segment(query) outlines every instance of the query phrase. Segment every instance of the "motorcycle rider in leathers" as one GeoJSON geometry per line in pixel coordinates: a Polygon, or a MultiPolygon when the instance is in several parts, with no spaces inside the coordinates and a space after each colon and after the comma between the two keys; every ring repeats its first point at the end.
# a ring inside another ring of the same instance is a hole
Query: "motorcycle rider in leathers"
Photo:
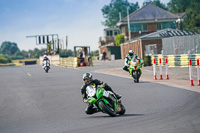
{"type": "Polygon", "coordinates": [[[123,70],[124,70],[128,72],[129,72],[129,68],[130,62],[133,58],[136,59],[137,59],[141,62],[139,63],[142,63],[140,58],[135,54],[134,54],[133,50],[129,50],[129,52],[125,59],[125,65],[123,66],[123,70]]]}
{"type": "Polygon", "coordinates": [[[43,62],[42,66],[44,67],[44,61],[47,61],[49,64],[50,67],[50,61],[47,55],[47,52],[45,52],[43,56],[43,62]]]}
{"type": "MultiPolygon", "coordinates": [[[[92,74],[90,73],[86,73],[83,75],[83,79],[84,83],[81,88],[81,92],[83,100],[83,102],[88,103],[87,99],[86,88],[88,86],[92,84],[93,85],[98,86],[96,85],[101,85],[101,88],[102,86],[105,90],[110,91],[114,93],[116,96],[118,100],[119,98],[120,100],[121,96],[115,93],[114,92],[110,86],[109,86],[105,83],[97,79],[94,79],[93,81],[92,74]]],[[[88,104],[88,105],[85,110],[86,114],[90,115],[91,114],[98,112],[98,109],[93,107],[95,106],[92,104],[88,104]]]]}

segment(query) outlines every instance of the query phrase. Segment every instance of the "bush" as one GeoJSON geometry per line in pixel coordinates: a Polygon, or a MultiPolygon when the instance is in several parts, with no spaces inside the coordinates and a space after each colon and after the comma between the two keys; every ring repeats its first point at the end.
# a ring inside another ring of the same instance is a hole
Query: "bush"
{"type": "Polygon", "coordinates": [[[12,62],[10,58],[11,57],[9,57],[5,55],[0,55],[0,63],[5,64],[7,63],[11,63],[12,62]]]}
{"type": "Polygon", "coordinates": [[[116,36],[116,43],[115,41],[116,45],[116,46],[120,46],[121,43],[124,43],[125,39],[124,41],[124,35],[120,34],[119,34],[117,35],[116,36]]]}

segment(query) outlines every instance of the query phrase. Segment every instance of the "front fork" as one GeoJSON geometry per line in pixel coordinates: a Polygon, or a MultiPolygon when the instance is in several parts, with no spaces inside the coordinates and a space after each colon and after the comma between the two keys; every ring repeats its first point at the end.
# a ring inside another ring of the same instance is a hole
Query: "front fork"
{"type": "MultiPolygon", "coordinates": [[[[133,72],[137,70],[129,69],[129,72],[130,74],[133,77],[133,72]]],[[[139,69],[139,79],[142,73],[141,69],[139,69]]],[[[137,71],[138,71],[138,70],[137,71]]]]}

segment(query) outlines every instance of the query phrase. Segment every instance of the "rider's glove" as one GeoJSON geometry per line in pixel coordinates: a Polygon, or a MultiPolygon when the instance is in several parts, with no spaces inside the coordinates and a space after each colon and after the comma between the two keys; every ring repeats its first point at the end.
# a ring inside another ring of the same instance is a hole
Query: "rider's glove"
{"type": "Polygon", "coordinates": [[[88,103],[88,100],[87,99],[83,99],[84,104],[85,103],[88,103]]]}
{"type": "Polygon", "coordinates": [[[100,86],[103,88],[105,88],[106,84],[107,83],[105,83],[100,86]]]}
{"type": "Polygon", "coordinates": [[[128,67],[131,65],[129,64],[124,65],[128,67]]]}

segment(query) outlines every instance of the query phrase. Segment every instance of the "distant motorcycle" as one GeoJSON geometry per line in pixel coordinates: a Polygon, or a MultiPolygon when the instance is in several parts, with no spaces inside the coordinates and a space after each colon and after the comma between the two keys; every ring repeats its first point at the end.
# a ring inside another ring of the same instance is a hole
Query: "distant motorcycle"
{"type": "Polygon", "coordinates": [[[50,68],[50,64],[49,60],[44,60],[43,63],[43,67],[46,73],[48,73],[48,72],[50,68]]]}
{"type": "Polygon", "coordinates": [[[125,107],[122,105],[121,101],[116,98],[115,94],[110,91],[106,91],[104,88],[100,87],[96,87],[93,85],[89,85],[86,89],[86,93],[88,97],[88,103],[96,105],[96,106],[100,112],[106,113],[112,117],[115,117],[117,114],[122,115],[124,114],[126,110],[125,111],[125,107]]]}
{"type": "Polygon", "coordinates": [[[142,73],[141,68],[142,66],[140,62],[142,62],[142,60],[140,59],[132,59],[130,62],[129,68],[129,72],[132,77],[133,77],[134,81],[134,82],[139,83],[139,79],[142,73]]]}

